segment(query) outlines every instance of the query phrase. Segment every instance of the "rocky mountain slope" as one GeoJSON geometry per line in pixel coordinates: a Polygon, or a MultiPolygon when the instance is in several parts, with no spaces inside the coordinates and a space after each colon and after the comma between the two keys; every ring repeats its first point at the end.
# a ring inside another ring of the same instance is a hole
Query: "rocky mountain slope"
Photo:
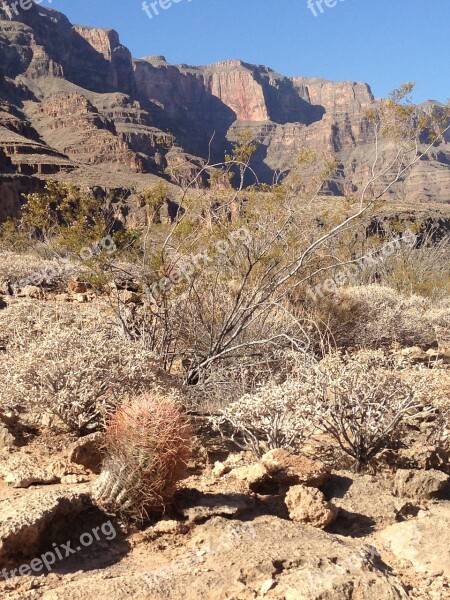
{"type": "MultiPolygon", "coordinates": [[[[116,31],[72,25],[63,14],[34,4],[11,21],[0,7],[0,220],[18,206],[22,190],[39,186],[40,181],[49,176],[72,180],[87,186],[142,189],[151,185],[152,175],[163,175],[168,166],[185,160],[194,170],[210,155],[214,161],[221,160],[239,128],[249,128],[259,146],[252,167],[261,181],[272,182],[275,173],[286,173],[300,150],[305,148],[336,153],[339,165],[327,185],[327,192],[337,195],[356,192],[366,178],[373,153],[373,142],[365,111],[376,102],[367,84],[349,82],[335,83],[319,79],[297,77],[287,78],[266,67],[250,65],[236,59],[202,67],[168,64],[163,57],[147,57],[136,60],[122,44],[116,31]]],[[[420,161],[394,192],[400,200],[450,202],[450,137],[434,149],[428,160],[420,161]]]]}

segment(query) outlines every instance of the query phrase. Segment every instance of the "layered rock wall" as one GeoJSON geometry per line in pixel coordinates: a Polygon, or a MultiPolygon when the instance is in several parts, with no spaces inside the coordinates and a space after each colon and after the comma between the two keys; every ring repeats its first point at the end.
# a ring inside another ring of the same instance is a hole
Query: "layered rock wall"
{"type": "MultiPolygon", "coordinates": [[[[102,169],[123,170],[132,174],[164,174],[171,155],[194,169],[208,158],[220,162],[240,128],[249,129],[259,147],[251,165],[261,181],[271,181],[275,172],[287,173],[298,153],[305,148],[335,155],[339,167],[323,189],[334,194],[358,193],[369,171],[374,152],[372,131],[366,114],[376,101],[366,83],[332,82],[317,78],[285,77],[264,66],[251,65],[239,60],[230,60],[202,67],[172,66],[161,55],[134,60],[114,30],[72,25],[63,14],[35,4],[29,11],[21,11],[16,20],[8,20],[0,7],[0,147],[13,156],[13,168],[22,173],[63,173],[89,165],[103,165],[102,169]]],[[[394,191],[401,199],[450,201],[450,133],[447,141],[435,147],[427,160],[420,161],[394,191]]]]}

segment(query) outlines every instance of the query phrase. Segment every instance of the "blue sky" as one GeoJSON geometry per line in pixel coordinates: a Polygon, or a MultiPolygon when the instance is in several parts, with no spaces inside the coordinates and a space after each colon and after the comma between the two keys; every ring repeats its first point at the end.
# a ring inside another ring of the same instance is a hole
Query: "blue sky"
{"type": "Polygon", "coordinates": [[[316,7],[317,18],[307,6],[307,0],[180,0],[150,19],[142,9],[142,0],[51,0],[43,0],[42,4],[64,12],[73,23],[114,28],[135,57],[158,54],[165,55],[169,62],[196,65],[232,58],[240,58],[247,62],[266,65],[285,75],[317,76],[335,80],[368,81],[376,96],[382,96],[405,81],[417,81],[415,100],[437,99],[445,102],[450,96],[450,0],[338,0],[334,8],[324,8],[323,15],[316,7]]]}

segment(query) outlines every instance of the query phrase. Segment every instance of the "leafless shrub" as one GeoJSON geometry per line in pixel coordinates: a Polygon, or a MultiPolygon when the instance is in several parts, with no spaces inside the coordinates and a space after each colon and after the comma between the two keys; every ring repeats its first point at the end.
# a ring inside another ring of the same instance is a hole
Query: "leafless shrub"
{"type": "Polygon", "coordinates": [[[52,258],[41,256],[38,252],[22,253],[16,253],[9,251],[2,251],[0,254],[0,284],[10,292],[14,293],[15,291],[28,285],[33,285],[63,289],[67,283],[69,278],[81,271],[81,265],[72,262],[68,259],[64,259],[56,255],[52,258]]]}
{"type": "Polygon", "coordinates": [[[9,299],[7,309],[0,311],[0,342],[5,348],[7,352],[20,351],[26,352],[30,345],[43,339],[57,329],[74,330],[82,330],[86,336],[108,326],[108,315],[103,305],[97,304],[82,305],[76,304],[69,305],[50,302],[44,302],[28,299],[9,299]]]}
{"type": "Polygon", "coordinates": [[[436,425],[448,430],[448,404],[449,382],[447,370],[412,366],[407,359],[377,351],[364,350],[351,355],[331,354],[319,362],[301,355],[291,369],[291,374],[284,383],[268,383],[253,394],[247,394],[221,411],[220,415],[212,419],[216,428],[242,448],[250,448],[259,456],[269,449],[277,447],[297,448],[314,434],[322,431],[321,443],[329,439],[331,448],[336,449],[335,442],[343,452],[354,460],[356,470],[366,469],[382,450],[401,441],[407,428],[415,426],[423,419],[434,419],[436,425]]]}
{"type": "Polygon", "coordinates": [[[358,271],[358,285],[365,285],[376,282],[384,286],[390,287],[404,294],[418,294],[431,299],[435,303],[450,295],[450,236],[445,236],[437,242],[434,238],[435,231],[431,231],[420,238],[420,245],[402,244],[397,244],[395,251],[383,256],[383,260],[378,261],[372,267],[369,263],[365,269],[358,271]]]}
{"type": "Polygon", "coordinates": [[[414,369],[405,361],[373,351],[363,351],[353,355],[342,356],[338,354],[328,356],[305,375],[304,391],[304,400],[314,413],[317,426],[337,442],[342,451],[354,459],[356,470],[362,470],[370,464],[380,451],[401,440],[404,427],[436,413],[437,398],[429,399],[428,394],[428,384],[420,369],[414,369]]]}
{"type": "Polygon", "coordinates": [[[431,445],[443,447],[450,451],[450,370],[445,368],[440,368],[439,361],[435,368],[426,370],[424,374],[424,379],[428,396],[436,409],[436,414],[433,423],[433,427],[428,428],[427,443],[431,445]]]}
{"type": "Polygon", "coordinates": [[[383,347],[398,343],[404,346],[429,346],[436,343],[436,333],[432,323],[426,314],[431,305],[430,301],[418,295],[404,295],[391,288],[375,285],[337,288],[336,293],[322,299],[313,310],[315,318],[327,328],[338,346],[353,346],[371,348],[383,347]]]}
{"type": "Polygon", "coordinates": [[[253,394],[247,394],[224,409],[219,416],[212,419],[215,428],[221,431],[242,449],[250,449],[259,457],[269,450],[276,448],[283,448],[290,449],[297,448],[314,432],[314,416],[309,405],[304,402],[304,394],[303,385],[294,379],[290,379],[281,384],[273,382],[266,384],[253,394]]]}
{"type": "MultiPolygon", "coordinates": [[[[33,413],[50,413],[56,415],[73,431],[81,434],[101,427],[105,414],[112,409],[126,396],[145,392],[165,385],[170,386],[173,379],[159,368],[153,353],[137,344],[119,338],[107,320],[105,313],[94,307],[78,311],[72,304],[70,317],[62,315],[62,309],[42,304],[30,312],[28,324],[32,324],[31,331],[21,329],[28,321],[19,322],[19,332],[12,327],[7,335],[7,350],[0,365],[0,406],[18,409],[33,413]],[[60,321],[51,321],[60,316],[60,321]]],[[[18,311],[2,310],[1,320],[12,316],[23,315],[23,305],[18,311]]]]}
{"type": "Polygon", "coordinates": [[[436,333],[439,344],[444,345],[450,345],[450,298],[446,298],[437,303],[428,311],[425,316],[431,323],[436,333]]]}

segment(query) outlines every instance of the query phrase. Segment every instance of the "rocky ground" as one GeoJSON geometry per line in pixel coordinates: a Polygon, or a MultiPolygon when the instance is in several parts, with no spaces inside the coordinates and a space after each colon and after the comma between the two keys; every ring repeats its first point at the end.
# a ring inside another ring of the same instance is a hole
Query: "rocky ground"
{"type": "MultiPolygon", "coordinates": [[[[207,417],[196,415],[193,422],[196,439],[186,478],[181,481],[172,507],[141,528],[124,525],[94,506],[90,492],[101,468],[103,433],[95,433],[79,438],[64,432],[53,416],[33,414],[20,424],[6,413],[0,414],[0,597],[10,600],[171,599],[245,600],[261,598],[287,600],[443,600],[450,597],[450,450],[428,443],[433,423],[423,422],[400,449],[384,451],[373,472],[356,474],[324,450],[323,440],[313,438],[298,456],[283,450],[272,450],[258,460],[250,452],[239,452],[212,430],[207,417]]],[[[41,289],[28,285],[16,299],[4,295],[3,307],[22,303],[25,311],[32,313],[33,302],[46,307],[61,306],[71,310],[95,305],[86,290],[69,284],[63,298],[50,292],[44,302],[41,289]]],[[[425,350],[418,347],[395,350],[421,364],[440,358],[443,378],[449,374],[450,350],[442,347],[425,350]]]]}
{"type": "Polygon", "coordinates": [[[419,440],[412,449],[398,451],[394,460],[404,468],[389,469],[392,456],[384,456],[384,466],[373,475],[334,470],[316,458],[317,448],[305,449],[310,456],[295,456],[280,450],[271,451],[257,462],[249,453],[232,453],[199,421],[196,449],[189,465],[188,477],[182,480],[172,509],[141,530],[124,527],[91,505],[90,488],[99,468],[102,434],[95,434],[73,441],[67,436],[51,434],[20,439],[3,429],[0,476],[0,565],[4,570],[0,585],[2,597],[13,600],[142,599],[208,598],[244,600],[253,598],[350,600],[407,598],[441,600],[450,597],[450,498],[448,453],[442,449],[424,446],[419,440]],[[47,556],[50,572],[41,563],[39,571],[11,578],[11,570],[30,565],[36,567],[47,556]],[[98,540],[91,534],[97,526],[98,540]]]}

